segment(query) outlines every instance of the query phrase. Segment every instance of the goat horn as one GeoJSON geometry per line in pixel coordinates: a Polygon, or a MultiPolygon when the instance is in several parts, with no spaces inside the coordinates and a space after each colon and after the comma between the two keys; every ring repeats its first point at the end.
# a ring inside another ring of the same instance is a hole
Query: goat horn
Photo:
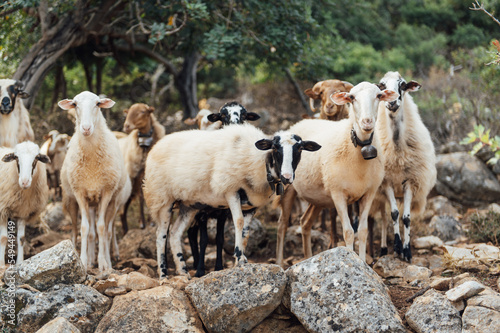
{"type": "Polygon", "coordinates": [[[312,112],[316,112],[317,111],[314,106],[314,101],[311,97],[309,100],[310,107],[312,112]]]}

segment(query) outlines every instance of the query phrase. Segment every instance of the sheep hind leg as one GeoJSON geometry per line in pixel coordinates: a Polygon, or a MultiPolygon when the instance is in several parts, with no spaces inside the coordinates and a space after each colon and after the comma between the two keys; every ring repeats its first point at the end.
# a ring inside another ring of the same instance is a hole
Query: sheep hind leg
{"type": "Polygon", "coordinates": [[[381,242],[380,257],[381,257],[388,254],[387,241],[387,237],[388,219],[387,214],[385,208],[385,203],[380,210],[381,216],[381,242]]]}
{"type": "Polygon", "coordinates": [[[182,250],[182,236],[183,234],[192,222],[197,212],[197,210],[187,206],[180,204],[179,211],[179,215],[174,223],[172,227],[172,231],[170,236],[171,248],[174,257],[174,261],[176,269],[177,274],[186,276],[189,280],[191,278],[187,270],[186,264],[182,250]]]}
{"type": "Polygon", "coordinates": [[[333,202],[335,203],[335,207],[340,218],[342,225],[344,239],[347,248],[349,248],[352,252],[354,249],[354,231],[351,224],[348,212],[346,200],[342,192],[336,193],[336,192],[331,194],[333,202]]]}
{"type": "Polygon", "coordinates": [[[281,197],[280,200],[280,204],[281,212],[278,221],[277,239],[276,256],[276,264],[283,267],[283,258],[284,246],[285,238],[288,227],[290,223],[291,216],[291,212],[294,205],[297,206],[298,204],[296,200],[297,194],[293,186],[289,186],[281,197]]]}
{"type": "Polygon", "coordinates": [[[95,222],[96,224],[95,215],[95,211],[92,207],[90,210],[89,208],[89,228],[88,245],[87,249],[88,257],[88,267],[91,268],[95,265],[96,251],[96,241],[97,243],[96,235],[95,222]]]}
{"type": "Polygon", "coordinates": [[[403,246],[400,234],[399,215],[399,211],[397,206],[397,202],[395,197],[393,188],[389,186],[386,189],[386,195],[389,201],[391,210],[391,216],[393,221],[394,229],[394,251],[395,255],[402,255],[403,246]]]}
{"type": "Polygon", "coordinates": [[[199,221],[198,219],[199,227],[200,238],[199,249],[199,254],[197,266],[195,266],[197,270],[195,276],[196,277],[200,277],[205,275],[205,258],[206,250],[208,243],[208,238],[207,223],[208,219],[207,215],[203,215],[199,221]]]}
{"type": "Polygon", "coordinates": [[[226,195],[226,200],[230,209],[235,229],[235,248],[234,252],[235,262],[235,266],[246,264],[248,261],[244,253],[243,234],[244,223],[245,224],[242,210],[240,198],[238,193],[234,193],[226,195]]]}
{"type": "Polygon", "coordinates": [[[157,261],[158,261],[158,273],[160,280],[167,278],[167,241],[168,231],[170,224],[172,215],[173,201],[170,201],[160,209],[157,216],[160,219],[156,222],[158,226],[156,233],[157,261]]]}
{"type": "Polygon", "coordinates": [[[309,204],[309,205],[302,217],[300,221],[302,232],[302,238],[304,258],[309,258],[312,256],[311,233],[311,229],[314,222],[317,218],[320,212],[321,212],[321,208],[319,208],[313,204],[309,204]]]}
{"type": "Polygon", "coordinates": [[[375,196],[375,191],[369,192],[364,195],[360,201],[359,205],[360,211],[360,222],[358,231],[359,247],[359,255],[362,260],[366,262],[367,239],[368,233],[368,219],[370,210],[373,200],[375,196]]]}
{"type": "Polygon", "coordinates": [[[24,254],[25,234],[25,221],[22,219],[18,219],[17,224],[17,247],[18,245],[17,252],[17,256],[16,265],[20,264],[24,259],[24,254]]]}
{"type": "Polygon", "coordinates": [[[403,254],[403,258],[409,262],[411,262],[412,257],[411,253],[410,240],[410,215],[412,199],[412,191],[410,186],[405,187],[404,201],[404,205],[403,218],[402,218],[404,226],[404,235],[403,254]]]}
{"type": "Polygon", "coordinates": [[[200,251],[198,241],[198,233],[200,230],[200,223],[201,219],[203,219],[204,212],[199,212],[195,217],[195,221],[194,221],[192,226],[190,226],[187,232],[192,255],[193,257],[193,266],[195,269],[198,268],[199,264],[200,256],[200,251]]]}
{"type": "Polygon", "coordinates": [[[217,253],[216,258],[215,271],[222,270],[223,268],[223,261],[222,263],[223,257],[224,235],[224,229],[226,221],[229,215],[229,210],[222,210],[218,212],[217,217],[216,243],[216,249],[217,253]]]}

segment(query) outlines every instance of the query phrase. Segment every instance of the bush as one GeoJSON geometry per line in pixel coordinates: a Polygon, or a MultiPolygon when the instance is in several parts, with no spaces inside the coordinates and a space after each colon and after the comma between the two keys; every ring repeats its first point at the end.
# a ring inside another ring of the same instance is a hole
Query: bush
{"type": "Polygon", "coordinates": [[[471,225],[467,233],[467,235],[471,241],[478,242],[491,242],[497,246],[499,245],[500,237],[500,214],[490,210],[485,215],[475,214],[470,217],[471,225]]]}

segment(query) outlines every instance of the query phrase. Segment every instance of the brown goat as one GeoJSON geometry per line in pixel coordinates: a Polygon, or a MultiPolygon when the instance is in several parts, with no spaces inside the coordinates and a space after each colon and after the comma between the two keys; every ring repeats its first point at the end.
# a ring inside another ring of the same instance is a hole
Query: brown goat
{"type": "Polygon", "coordinates": [[[305,90],[304,92],[310,99],[310,105],[313,112],[317,111],[314,107],[314,100],[321,100],[321,106],[319,118],[322,119],[333,120],[335,121],[347,118],[349,116],[347,107],[343,105],[337,105],[329,98],[332,94],[340,92],[349,92],[353,86],[350,82],[334,79],[317,82],[312,89],[310,88],[305,90]]]}
{"type": "Polygon", "coordinates": [[[136,103],[124,111],[127,116],[124,124],[123,131],[130,134],[127,137],[119,139],[120,147],[125,160],[126,168],[132,183],[132,193],[125,205],[121,216],[122,226],[124,233],[128,232],[127,213],[128,207],[133,199],[138,196],[140,200],[140,224],[141,228],[145,228],[144,205],[144,201],[142,191],[142,184],[146,158],[152,146],[165,135],[165,128],[158,121],[153,113],[155,109],[143,103],[136,103]]]}

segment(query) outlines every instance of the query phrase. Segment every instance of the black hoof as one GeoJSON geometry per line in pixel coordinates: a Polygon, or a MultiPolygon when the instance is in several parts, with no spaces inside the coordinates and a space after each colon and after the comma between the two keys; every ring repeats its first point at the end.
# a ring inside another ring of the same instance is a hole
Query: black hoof
{"type": "Polygon", "coordinates": [[[360,217],[356,216],[353,221],[352,224],[353,229],[354,233],[357,233],[358,232],[359,222],[359,218],[360,217]]]}
{"type": "Polygon", "coordinates": [[[205,271],[203,270],[201,271],[197,271],[194,276],[197,277],[201,277],[205,275],[205,271]]]}
{"type": "Polygon", "coordinates": [[[403,253],[403,245],[401,240],[399,234],[395,234],[394,245],[394,252],[400,255],[403,253]]]}
{"type": "Polygon", "coordinates": [[[380,257],[381,257],[388,254],[388,250],[387,247],[384,247],[380,249],[380,257]]]}
{"type": "Polygon", "coordinates": [[[403,250],[403,256],[405,260],[411,263],[412,256],[411,252],[411,248],[409,247],[405,247],[403,250]]]}

